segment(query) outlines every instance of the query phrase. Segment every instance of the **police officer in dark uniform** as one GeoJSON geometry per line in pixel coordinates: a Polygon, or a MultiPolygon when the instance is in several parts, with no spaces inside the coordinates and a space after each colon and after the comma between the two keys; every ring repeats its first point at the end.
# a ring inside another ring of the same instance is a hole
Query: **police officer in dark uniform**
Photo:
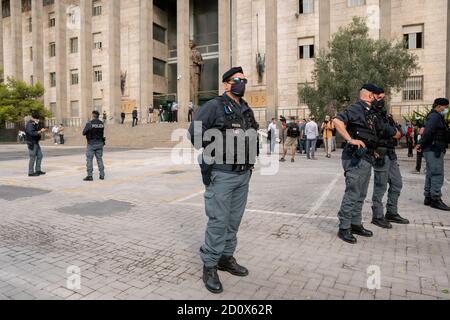
{"type": "Polygon", "coordinates": [[[444,117],[448,112],[449,104],[449,100],[445,98],[441,98],[435,100],[432,110],[428,116],[426,121],[424,133],[420,142],[417,148],[419,152],[423,151],[427,166],[427,170],[425,188],[425,205],[439,210],[450,211],[450,208],[442,200],[442,189],[444,182],[444,160],[449,141],[449,129],[444,117]]]}
{"type": "Polygon", "coordinates": [[[105,170],[103,160],[103,151],[105,143],[104,132],[105,125],[99,118],[100,115],[98,111],[92,111],[92,120],[87,123],[83,131],[83,135],[86,136],[87,142],[87,149],[86,153],[87,165],[87,176],[83,181],[93,181],[93,160],[94,156],[96,157],[101,180],[105,180],[105,170]]]}
{"type": "Polygon", "coordinates": [[[385,229],[392,229],[392,223],[403,224],[409,224],[408,220],[401,217],[398,212],[398,202],[403,186],[402,178],[395,148],[398,144],[398,141],[401,137],[401,126],[399,129],[392,117],[388,115],[385,106],[385,94],[384,89],[378,88],[375,93],[377,101],[374,107],[374,111],[378,121],[377,127],[381,130],[377,133],[380,138],[376,152],[377,156],[374,165],[374,188],[372,202],[373,217],[372,224],[385,229]],[[383,198],[387,190],[388,192],[387,211],[386,216],[384,212],[383,198]],[[395,132],[395,136],[391,136],[392,132],[395,132]]]}
{"type": "Polygon", "coordinates": [[[376,118],[372,106],[376,103],[375,92],[379,88],[372,84],[366,84],[361,88],[359,100],[350,106],[343,112],[338,114],[334,122],[335,126],[338,131],[347,142],[346,146],[343,152],[342,160],[346,181],[346,188],[341,207],[338,216],[340,221],[338,237],[347,243],[356,244],[357,240],[353,234],[365,237],[372,237],[374,233],[364,228],[362,221],[362,208],[367,195],[372,168],[375,158],[375,153],[378,143],[378,131],[376,118]]]}
{"type": "Polygon", "coordinates": [[[37,112],[33,112],[30,120],[27,122],[25,131],[27,144],[29,153],[29,168],[28,173],[29,177],[37,177],[41,175],[47,174],[41,170],[41,165],[43,157],[42,151],[39,143],[41,139],[43,134],[47,131],[45,128],[40,128],[40,116],[37,112]]]}
{"type": "Polygon", "coordinates": [[[223,76],[223,80],[225,91],[223,95],[208,102],[198,111],[189,130],[191,140],[196,149],[203,149],[203,153],[199,160],[204,183],[206,187],[205,198],[205,210],[209,219],[206,230],[205,242],[200,251],[201,257],[204,265],[203,280],[206,287],[211,293],[220,293],[224,291],[218,275],[218,270],[229,272],[234,276],[245,277],[250,273],[246,268],[238,264],[234,256],[237,245],[237,235],[246,206],[250,180],[256,159],[258,146],[257,141],[257,134],[258,126],[252,110],[243,98],[246,88],[247,80],[241,67],[235,67],[226,72],[223,76]]]}

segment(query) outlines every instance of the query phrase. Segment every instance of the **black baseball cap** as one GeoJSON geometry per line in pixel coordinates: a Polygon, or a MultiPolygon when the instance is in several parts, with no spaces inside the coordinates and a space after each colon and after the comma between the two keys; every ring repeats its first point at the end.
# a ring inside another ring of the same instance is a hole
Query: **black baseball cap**
{"type": "Polygon", "coordinates": [[[234,67],[232,68],[223,74],[223,82],[227,82],[232,76],[238,73],[243,73],[243,71],[242,67],[234,67]]]}
{"type": "Polygon", "coordinates": [[[434,105],[437,106],[448,106],[449,104],[449,100],[445,98],[439,98],[435,100],[434,105]]]}
{"type": "Polygon", "coordinates": [[[366,90],[370,92],[375,94],[379,94],[380,88],[375,85],[371,83],[367,83],[362,86],[361,90],[366,90]]]}

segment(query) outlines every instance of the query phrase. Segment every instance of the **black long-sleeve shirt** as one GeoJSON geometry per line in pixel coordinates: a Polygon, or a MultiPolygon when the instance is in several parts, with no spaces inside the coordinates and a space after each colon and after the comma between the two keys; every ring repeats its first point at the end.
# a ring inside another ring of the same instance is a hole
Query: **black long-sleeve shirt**
{"type": "Polygon", "coordinates": [[[28,142],[38,143],[41,139],[41,136],[39,132],[39,124],[35,123],[33,120],[31,120],[27,122],[25,132],[26,134],[26,138],[28,142]]]}
{"type": "Polygon", "coordinates": [[[444,117],[435,110],[433,110],[428,116],[425,124],[425,128],[424,133],[421,139],[420,144],[424,152],[432,151],[431,150],[436,137],[436,134],[440,131],[447,131],[447,126],[444,117]]]}

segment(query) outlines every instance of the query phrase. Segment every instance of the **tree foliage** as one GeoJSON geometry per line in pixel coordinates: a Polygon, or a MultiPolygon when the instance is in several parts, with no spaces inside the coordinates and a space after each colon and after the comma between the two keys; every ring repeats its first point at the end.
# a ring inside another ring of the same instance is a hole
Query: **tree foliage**
{"type": "Polygon", "coordinates": [[[316,59],[313,75],[315,86],[306,86],[299,89],[299,94],[309,107],[312,114],[322,119],[326,114],[330,115],[342,110],[351,102],[357,99],[359,90],[363,84],[369,82],[374,83],[385,88],[388,97],[392,90],[399,91],[409,76],[418,69],[418,58],[405,48],[403,40],[391,42],[386,40],[375,40],[369,37],[369,30],[363,18],[354,17],[352,23],[340,29],[332,38],[328,50],[322,50],[316,59]]]}
{"type": "Polygon", "coordinates": [[[16,122],[21,120],[25,117],[30,115],[34,111],[38,111],[43,118],[51,116],[50,112],[44,108],[44,105],[41,99],[44,93],[44,88],[39,82],[35,85],[29,85],[24,82],[10,78],[8,78],[5,83],[0,83],[0,125],[2,125],[6,122],[16,122]]]}

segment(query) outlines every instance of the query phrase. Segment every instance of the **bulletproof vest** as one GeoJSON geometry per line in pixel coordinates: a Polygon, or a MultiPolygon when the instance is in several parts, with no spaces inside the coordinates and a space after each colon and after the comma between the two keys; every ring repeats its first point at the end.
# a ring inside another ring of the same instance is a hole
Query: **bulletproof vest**
{"type": "Polygon", "coordinates": [[[223,139],[224,163],[227,164],[251,165],[255,164],[256,160],[258,144],[257,139],[257,131],[259,127],[254,116],[253,112],[250,108],[243,112],[239,107],[235,106],[224,98],[219,96],[222,105],[221,109],[224,121],[222,126],[219,130],[223,133],[223,139]],[[245,156],[245,163],[241,163],[242,157],[245,156]],[[245,150],[243,150],[244,144],[243,145],[245,139],[245,150]],[[233,139],[233,141],[228,141],[229,139],[233,139]],[[255,135],[251,135],[254,131],[255,135]],[[253,131],[248,131],[253,129],[253,131]]]}
{"type": "Polygon", "coordinates": [[[104,128],[105,128],[104,124],[101,120],[97,119],[95,120],[93,120],[89,123],[91,124],[91,128],[87,136],[87,140],[90,141],[103,141],[104,135],[104,128]]]}
{"type": "MultiPolygon", "coordinates": [[[[445,121],[444,117],[440,116],[439,114],[441,121],[441,125],[435,129],[435,131],[433,145],[442,149],[446,149],[448,148],[449,140],[449,135],[450,135],[448,126],[445,121]]],[[[428,119],[432,113],[430,113],[427,118],[428,119]]]]}
{"type": "Polygon", "coordinates": [[[389,117],[385,111],[377,111],[376,114],[378,120],[377,129],[379,140],[378,146],[380,147],[384,147],[390,149],[392,149],[398,146],[398,140],[392,137],[393,136],[388,136],[384,133],[384,129],[388,127],[396,127],[401,133],[401,128],[398,128],[398,127],[394,120],[390,117],[389,117]]]}
{"type": "Polygon", "coordinates": [[[352,123],[348,124],[348,131],[352,139],[360,140],[364,142],[369,150],[374,150],[378,147],[379,139],[377,129],[377,122],[376,111],[372,109],[368,110],[364,108],[365,119],[366,125],[364,126],[360,124],[352,123]]]}

